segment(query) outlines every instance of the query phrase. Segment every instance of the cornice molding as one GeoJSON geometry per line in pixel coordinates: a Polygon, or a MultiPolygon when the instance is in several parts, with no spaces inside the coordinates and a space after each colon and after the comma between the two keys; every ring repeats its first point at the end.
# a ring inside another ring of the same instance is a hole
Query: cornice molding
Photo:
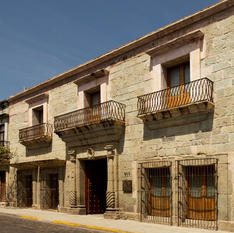
{"type": "Polygon", "coordinates": [[[83,83],[88,81],[89,82],[98,78],[100,78],[108,75],[109,73],[109,71],[105,69],[101,69],[87,75],[83,76],[75,81],[73,82],[77,85],[79,85],[83,83]]]}
{"type": "Polygon", "coordinates": [[[161,45],[154,47],[154,48],[147,51],[146,52],[148,55],[153,56],[158,55],[156,54],[164,53],[170,50],[181,46],[190,42],[192,42],[196,40],[202,39],[204,35],[200,30],[197,30],[192,32],[176,38],[165,43],[161,45]]]}
{"type": "Polygon", "coordinates": [[[29,99],[25,100],[26,103],[31,104],[35,103],[42,100],[48,101],[49,95],[45,93],[43,93],[43,94],[35,96],[29,99]]]}

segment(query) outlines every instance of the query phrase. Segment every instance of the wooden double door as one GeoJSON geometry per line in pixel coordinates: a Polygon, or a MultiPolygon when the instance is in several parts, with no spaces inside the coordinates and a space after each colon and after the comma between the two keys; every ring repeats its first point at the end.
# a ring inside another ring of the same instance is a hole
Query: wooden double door
{"type": "Polygon", "coordinates": [[[190,90],[189,89],[188,84],[190,81],[190,67],[189,63],[183,63],[178,65],[177,65],[167,69],[167,85],[168,89],[167,94],[167,107],[170,108],[188,104],[191,102],[190,94],[190,90]]]}
{"type": "Polygon", "coordinates": [[[105,212],[106,208],[106,201],[107,179],[107,160],[105,159],[97,159],[99,160],[94,160],[86,161],[85,164],[85,198],[86,210],[87,214],[101,214],[105,212]]]}
{"type": "Polygon", "coordinates": [[[215,172],[215,165],[210,165],[208,166],[192,166],[186,167],[186,218],[190,219],[205,220],[216,220],[216,202],[217,194],[215,172]]]}
{"type": "Polygon", "coordinates": [[[101,114],[100,97],[100,91],[96,91],[98,92],[91,93],[89,97],[89,107],[90,105],[89,114],[89,120],[92,121],[96,121],[101,119],[101,114]]]}

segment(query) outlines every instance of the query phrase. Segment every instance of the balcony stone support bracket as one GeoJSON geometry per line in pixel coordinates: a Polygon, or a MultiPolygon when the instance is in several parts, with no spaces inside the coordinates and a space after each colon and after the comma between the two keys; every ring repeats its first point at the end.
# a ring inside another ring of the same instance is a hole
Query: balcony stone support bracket
{"type": "MultiPolygon", "coordinates": [[[[184,84],[168,88],[140,96],[138,96],[138,117],[142,119],[149,129],[157,129],[161,128],[174,126],[196,122],[204,120],[209,117],[209,112],[211,112],[214,107],[213,96],[213,82],[207,78],[202,78],[184,84]]],[[[198,35],[201,33],[197,31],[198,35]]]]}
{"type": "MultiPolygon", "coordinates": [[[[120,138],[122,133],[123,133],[124,125],[117,122],[105,122],[103,123],[99,123],[87,126],[66,130],[60,133],[59,134],[63,141],[67,143],[68,146],[77,147],[87,147],[87,146],[91,148],[93,144],[94,145],[99,144],[114,143],[118,142],[120,138]]],[[[91,150],[90,152],[90,156],[92,154],[91,150]]]]}
{"type": "Polygon", "coordinates": [[[113,100],[110,100],[91,107],[81,109],[55,117],[54,123],[55,133],[70,147],[87,147],[99,144],[115,143],[120,140],[121,135],[125,126],[125,105],[117,102],[113,100]]]}
{"type": "Polygon", "coordinates": [[[53,129],[52,125],[47,123],[43,123],[41,124],[29,127],[24,128],[19,130],[19,142],[25,146],[33,148],[34,147],[36,148],[47,145],[47,146],[50,145],[51,141],[52,141],[53,129]]]}
{"type": "Polygon", "coordinates": [[[151,130],[169,127],[193,123],[205,120],[209,117],[208,113],[212,111],[213,106],[214,107],[213,103],[207,102],[209,103],[198,103],[185,106],[182,106],[173,108],[158,112],[150,114],[146,114],[139,117],[142,119],[149,129],[153,129],[151,130]]]}

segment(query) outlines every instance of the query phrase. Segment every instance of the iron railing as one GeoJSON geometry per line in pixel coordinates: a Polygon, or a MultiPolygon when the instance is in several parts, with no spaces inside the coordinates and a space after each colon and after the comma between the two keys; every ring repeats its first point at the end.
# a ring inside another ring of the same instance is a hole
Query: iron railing
{"type": "Polygon", "coordinates": [[[52,125],[47,123],[43,123],[41,124],[40,124],[33,126],[22,129],[19,130],[19,141],[28,141],[39,138],[46,136],[48,137],[52,137],[53,130],[52,129],[52,125]]]}
{"type": "Polygon", "coordinates": [[[97,122],[102,121],[114,120],[115,121],[120,121],[124,122],[125,118],[125,105],[112,100],[111,100],[94,106],[78,110],[65,114],[55,117],[54,122],[55,133],[56,132],[57,132],[65,129],[77,127],[97,122]]]}
{"type": "Polygon", "coordinates": [[[151,162],[144,162],[139,164],[139,175],[140,179],[139,202],[140,220],[146,222],[166,224],[172,225],[172,190],[171,167],[171,162],[167,161],[153,161],[151,162]]]}
{"type": "Polygon", "coordinates": [[[213,102],[213,82],[207,78],[203,78],[198,80],[197,80],[181,85],[151,93],[140,96],[138,96],[138,116],[146,114],[151,114],[160,111],[172,108],[189,104],[194,103],[205,101],[213,102]]]}
{"type": "Polygon", "coordinates": [[[218,160],[213,158],[209,158],[205,159],[195,159],[181,160],[177,161],[178,185],[178,225],[182,226],[191,227],[195,227],[208,229],[217,230],[218,214],[218,160]]]}
{"type": "Polygon", "coordinates": [[[8,146],[9,146],[9,141],[0,141],[0,145],[5,147],[8,146]]]}

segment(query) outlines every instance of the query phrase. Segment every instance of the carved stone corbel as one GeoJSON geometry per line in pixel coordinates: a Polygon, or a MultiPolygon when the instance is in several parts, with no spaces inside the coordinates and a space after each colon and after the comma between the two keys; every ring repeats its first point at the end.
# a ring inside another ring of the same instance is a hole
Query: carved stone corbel
{"type": "Polygon", "coordinates": [[[76,161],[76,150],[75,149],[71,149],[69,150],[68,150],[67,154],[68,154],[70,161],[75,163],[76,161]]]}
{"type": "Polygon", "coordinates": [[[94,159],[95,157],[95,150],[91,147],[87,149],[88,159],[94,159]]]}
{"type": "Polygon", "coordinates": [[[103,148],[107,151],[107,157],[113,157],[115,154],[115,147],[112,145],[107,145],[103,148]]]}

